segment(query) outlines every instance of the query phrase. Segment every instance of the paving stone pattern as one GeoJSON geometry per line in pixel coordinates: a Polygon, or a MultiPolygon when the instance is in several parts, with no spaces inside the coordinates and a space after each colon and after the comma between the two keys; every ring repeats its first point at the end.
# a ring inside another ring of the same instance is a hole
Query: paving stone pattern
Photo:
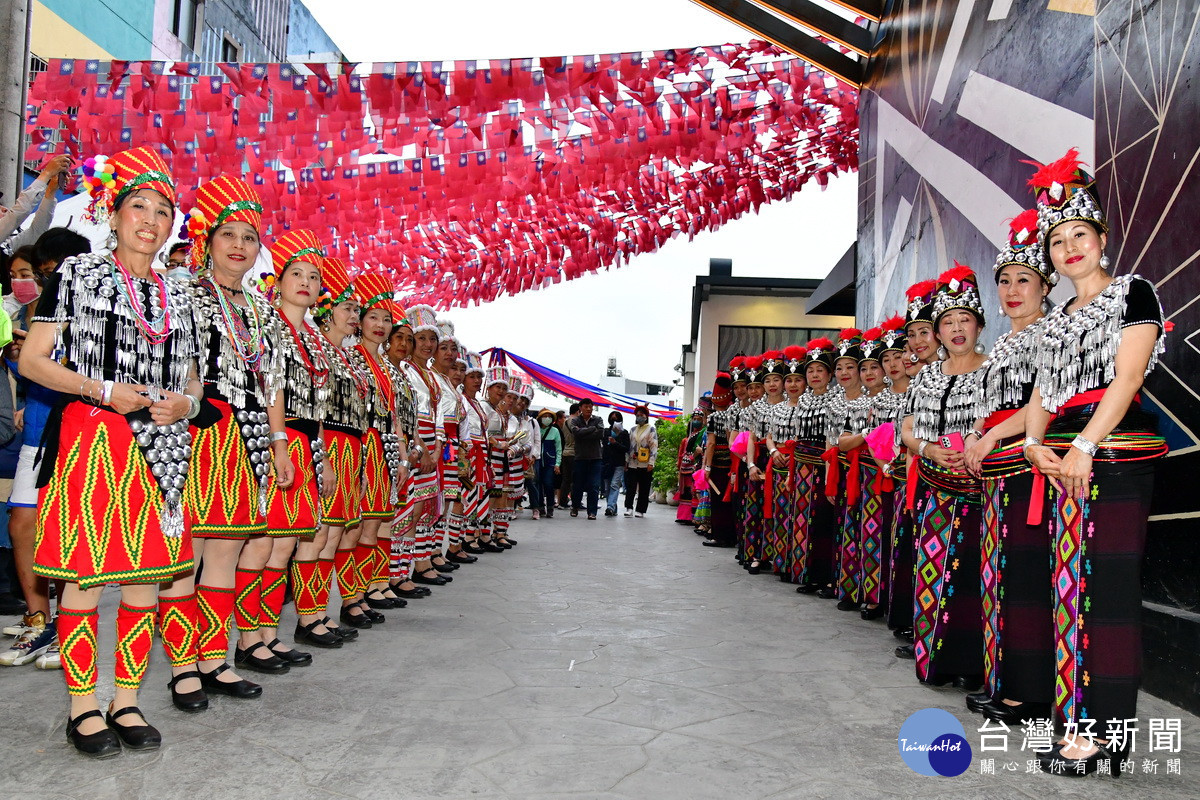
{"type": "MultiPolygon", "coordinates": [[[[97,764],[74,754],[64,736],[66,700],[61,674],[25,667],[0,669],[0,757],[6,766],[0,796],[101,800],[109,798],[514,798],[620,798],[666,800],[677,798],[971,798],[1124,797],[1194,798],[1200,794],[1200,728],[1195,717],[1143,694],[1138,717],[1182,718],[1182,775],[1166,775],[1166,754],[1157,753],[1159,774],[1077,780],[1025,773],[1019,731],[1011,735],[1009,756],[997,752],[998,775],[979,774],[979,719],[965,711],[960,690],[923,688],[914,681],[912,662],[893,657],[895,641],[878,621],[867,622],[765,575],[750,576],[734,564],[730,550],[703,548],[691,530],[673,523],[673,509],[653,505],[647,518],[529,520],[527,515],[512,527],[520,546],[458,570],[453,584],[388,615],[388,622],[339,651],[315,651],[316,664],[284,676],[253,676],[266,687],[262,700],[212,699],[209,711],[189,716],[172,709],[165,684],[170,674],[158,645],[140,703],[167,743],[157,753],[131,753],[97,764]],[[970,770],[956,778],[928,778],[908,770],[898,755],[896,735],[907,716],[921,708],[946,708],[963,722],[976,757],[970,770]],[[1004,772],[1005,761],[1020,761],[1020,770],[1004,772]]],[[[112,624],[117,592],[107,590],[101,632],[101,697],[112,697],[112,624]]]]}

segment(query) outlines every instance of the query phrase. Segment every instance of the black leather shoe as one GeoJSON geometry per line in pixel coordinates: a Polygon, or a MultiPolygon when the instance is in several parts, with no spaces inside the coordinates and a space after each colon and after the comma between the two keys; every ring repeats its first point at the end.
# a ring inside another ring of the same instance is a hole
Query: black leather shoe
{"type": "Polygon", "coordinates": [[[447,562],[440,564],[433,564],[432,568],[438,572],[443,574],[450,573],[458,569],[458,566],[447,562]]]}
{"type": "Polygon", "coordinates": [[[482,542],[480,544],[481,549],[485,552],[498,553],[504,552],[507,548],[501,547],[490,541],[482,542]]]}
{"type": "Polygon", "coordinates": [[[395,601],[383,595],[380,590],[374,590],[365,594],[365,602],[369,608],[383,610],[390,609],[395,607],[395,601]]]}
{"type": "Polygon", "coordinates": [[[283,674],[288,672],[290,668],[288,663],[273,653],[265,644],[259,642],[244,651],[240,646],[235,646],[235,664],[240,667],[265,674],[283,674]],[[265,649],[266,655],[261,652],[265,649]]]}
{"type": "Polygon", "coordinates": [[[984,708],[993,703],[989,694],[985,691],[981,692],[967,694],[964,699],[966,707],[971,711],[977,713],[983,713],[984,708]]]}
{"type": "Polygon", "coordinates": [[[749,573],[753,575],[760,574],[761,570],[761,563],[757,560],[753,560],[748,564],[746,568],[749,573]]]}
{"type": "Polygon", "coordinates": [[[319,620],[304,626],[298,620],[293,640],[297,643],[306,643],[320,648],[335,649],[343,646],[341,637],[328,630],[322,633],[315,632],[315,628],[323,622],[319,620]]]}
{"type": "Polygon", "coordinates": [[[431,577],[423,573],[416,573],[410,578],[414,583],[435,586],[443,586],[450,582],[446,577],[439,574],[431,577]]]}
{"type": "Polygon", "coordinates": [[[301,667],[311,665],[313,661],[312,654],[293,649],[287,650],[280,649],[284,646],[277,638],[266,644],[275,656],[283,660],[293,667],[301,667]]]}
{"type": "Polygon", "coordinates": [[[894,655],[898,658],[910,660],[915,660],[915,654],[913,645],[903,645],[895,648],[894,655]]]}
{"type": "Polygon", "coordinates": [[[509,537],[505,534],[504,536],[500,537],[501,544],[505,544],[511,547],[520,543],[518,541],[509,537]]]}
{"type": "Polygon", "coordinates": [[[461,564],[468,564],[475,563],[479,560],[473,556],[467,555],[461,551],[454,553],[448,553],[446,557],[449,560],[454,563],[461,564]]]}
{"type": "Polygon", "coordinates": [[[412,589],[401,589],[393,586],[391,590],[401,598],[416,599],[424,598],[429,596],[433,593],[428,589],[421,586],[416,586],[412,589]]]}
{"type": "Polygon", "coordinates": [[[114,712],[109,712],[106,717],[106,724],[119,738],[124,746],[132,750],[147,750],[158,749],[161,744],[161,734],[157,729],[148,724],[127,726],[115,721],[122,716],[134,714],[141,716],[142,712],[135,706],[129,706],[114,712]]]}
{"type": "Polygon", "coordinates": [[[1011,725],[1019,724],[1026,720],[1033,719],[1044,719],[1050,717],[1050,707],[1048,703],[1029,702],[1012,705],[998,700],[983,707],[982,712],[984,716],[990,720],[1011,725]]]}
{"type": "Polygon", "coordinates": [[[911,628],[902,628],[893,630],[893,635],[895,638],[908,640],[911,643],[913,636],[913,629],[911,628]]]}
{"type": "Polygon", "coordinates": [[[982,675],[959,675],[954,677],[952,683],[954,687],[969,692],[973,692],[978,691],[983,684],[983,679],[982,675]]]}
{"type": "Polygon", "coordinates": [[[503,550],[507,550],[512,549],[513,545],[508,541],[502,538],[498,538],[493,540],[493,544],[502,549],[503,550]]]}
{"type": "Polygon", "coordinates": [[[948,674],[946,675],[938,676],[917,681],[923,685],[937,687],[943,687],[950,684],[955,680],[956,676],[948,674]]]}
{"type": "Polygon", "coordinates": [[[372,621],[363,613],[354,614],[349,610],[357,606],[342,607],[339,616],[339,620],[346,625],[359,629],[369,629],[373,627],[372,621]]]}
{"type": "Polygon", "coordinates": [[[186,713],[196,713],[206,710],[209,705],[207,696],[202,689],[184,693],[176,691],[176,684],[188,678],[195,678],[199,680],[201,676],[198,671],[192,670],[174,677],[168,682],[173,704],[177,709],[186,713]]]}
{"type": "Polygon", "coordinates": [[[869,607],[863,607],[861,610],[860,615],[863,620],[872,620],[877,619],[883,616],[885,612],[885,607],[881,604],[873,608],[869,607]]]}
{"type": "Polygon", "coordinates": [[[408,604],[408,600],[398,597],[387,598],[393,603],[392,607],[397,609],[406,607],[408,604]]]}
{"type": "Polygon", "coordinates": [[[78,752],[93,759],[103,759],[118,755],[121,751],[121,741],[117,734],[110,728],[106,727],[96,733],[88,734],[82,734],[78,732],[78,726],[83,720],[93,717],[104,719],[103,714],[98,710],[90,710],[73,719],[69,717],[66,729],[66,736],[78,752]]]}
{"type": "Polygon", "coordinates": [[[820,588],[820,585],[808,583],[809,584],[802,584],[796,587],[795,592],[802,594],[814,594],[818,592],[820,588]]]}
{"type": "Polygon", "coordinates": [[[330,618],[326,616],[322,621],[326,628],[331,631],[334,635],[339,637],[344,641],[356,641],[359,637],[359,631],[352,627],[335,625],[330,618]]]}
{"type": "Polygon", "coordinates": [[[836,588],[828,586],[822,587],[815,592],[815,595],[823,599],[835,599],[838,595],[836,588]]]}
{"type": "MultiPolygon", "coordinates": [[[[463,546],[463,552],[474,555],[480,555],[489,552],[478,543],[473,542],[463,546]]],[[[551,514],[546,516],[552,516],[551,514]]]]}
{"type": "Polygon", "coordinates": [[[371,608],[360,600],[356,605],[363,614],[374,624],[383,624],[386,620],[385,615],[371,608]]]}
{"type": "Polygon", "coordinates": [[[262,686],[243,679],[232,682],[223,682],[217,676],[230,669],[228,663],[223,663],[210,673],[200,671],[201,682],[207,692],[222,694],[239,699],[251,699],[260,697],[262,693],[262,686]]]}
{"type": "Polygon", "coordinates": [[[710,539],[702,542],[702,546],[724,548],[732,547],[732,545],[724,544],[715,540],[710,539]]]}
{"type": "Polygon", "coordinates": [[[839,601],[836,606],[837,610],[844,611],[857,611],[859,607],[858,603],[852,599],[848,598],[839,601]]]}
{"type": "Polygon", "coordinates": [[[1109,745],[1096,742],[1097,751],[1088,757],[1081,759],[1064,758],[1062,754],[1063,745],[1055,744],[1050,751],[1038,754],[1039,767],[1042,771],[1066,777],[1081,777],[1096,772],[1101,760],[1108,760],[1110,773],[1114,779],[1118,779],[1124,771],[1122,766],[1128,755],[1128,749],[1117,750],[1109,745]]]}

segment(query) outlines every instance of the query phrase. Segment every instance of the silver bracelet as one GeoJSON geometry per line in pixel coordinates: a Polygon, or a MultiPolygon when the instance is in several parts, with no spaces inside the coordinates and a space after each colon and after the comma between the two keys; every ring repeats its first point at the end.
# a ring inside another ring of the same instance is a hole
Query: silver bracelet
{"type": "Polygon", "coordinates": [[[927,440],[921,440],[919,444],[917,452],[918,456],[923,458],[925,455],[925,450],[929,443],[927,440]]]}
{"type": "Polygon", "coordinates": [[[102,384],[100,403],[104,405],[109,405],[111,402],[114,386],[114,381],[110,380],[105,380],[102,384]]]}
{"type": "Polygon", "coordinates": [[[271,432],[270,439],[271,443],[281,441],[285,442],[288,441],[288,433],[281,431],[271,432]]]}
{"type": "Polygon", "coordinates": [[[1090,457],[1094,457],[1098,449],[1098,445],[1083,437],[1080,433],[1072,440],[1071,445],[1075,448],[1085,453],[1090,457]]]}
{"type": "Polygon", "coordinates": [[[1022,448],[1023,453],[1031,447],[1041,445],[1042,442],[1040,438],[1031,436],[1027,436],[1023,441],[1022,448]]]}
{"type": "Polygon", "coordinates": [[[189,411],[186,416],[186,419],[194,419],[199,415],[201,408],[201,402],[199,398],[190,395],[186,395],[189,402],[189,411]]]}

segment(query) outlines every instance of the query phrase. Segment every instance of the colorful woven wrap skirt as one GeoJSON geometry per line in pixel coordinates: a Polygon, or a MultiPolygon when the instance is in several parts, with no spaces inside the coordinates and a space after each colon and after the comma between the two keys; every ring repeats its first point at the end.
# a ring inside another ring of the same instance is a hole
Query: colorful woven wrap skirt
{"type": "Polygon", "coordinates": [[[46,454],[49,482],[40,488],[33,571],[38,575],[77,583],[84,589],[111,583],[159,583],[192,569],[193,563],[190,521],[184,514],[182,536],[167,536],[160,521],[166,502],[124,416],[73,400],[63,409],[54,452],[46,454]]]}
{"type": "MultiPolygon", "coordinates": [[[[743,531],[741,552],[743,563],[748,564],[762,558],[762,538],[764,522],[764,481],[750,480],[748,470],[744,472],[745,478],[742,499],[742,517],[743,531]]],[[[760,466],[765,466],[764,460],[760,466]]]]}
{"type": "Polygon", "coordinates": [[[395,506],[391,501],[393,476],[388,467],[384,446],[383,436],[377,428],[368,428],[362,438],[362,466],[365,490],[360,500],[360,515],[363,520],[390,520],[395,514],[395,506]]]}
{"type": "Polygon", "coordinates": [[[363,462],[363,450],[362,433],[346,427],[326,422],[324,426],[324,439],[326,450],[326,468],[333,470],[336,480],[336,486],[332,497],[322,498],[322,523],[335,527],[352,527],[360,522],[361,485],[363,462]]]}
{"type": "Polygon", "coordinates": [[[970,476],[947,472],[928,459],[922,459],[920,465],[922,485],[918,490],[925,498],[916,532],[914,643],[917,677],[925,682],[952,676],[981,676],[983,671],[983,636],[982,609],[979,589],[981,512],[978,481],[970,476]]]}
{"type": "MultiPolygon", "coordinates": [[[[1050,490],[1048,516],[1054,549],[1053,584],[1055,655],[1055,708],[1060,723],[1096,720],[1097,729],[1102,731],[1108,719],[1135,719],[1137,694],[1141,676],[1141,567],[1156,463],[1168,450],[1154,419],[1135,402],[1113,432],[1097,445],[1090,492],[1083,501],[1050,490]]],[[[1096,403],[1075,405],[1070,401],[1049,426],[1044,442],[1061,456],[1070,450],[1070,443],[1095,412],[1096,403]]]]}
{"type": "MultiPolygon", "coordinates": [[[[1053,699],[1054,673],[1053,602],[1050,590],[1053,550],[1044,513],[1030,520],[1031,498],[1035,482],[1033,472],[1024,458],[1022,437],[1001,442],[983,461],[982,486],[981,594],[984,626],[984,685],[989,695],[1024,702],[1050,703],[1053,699]]],[[[1038,481],[1044,496],[1044,482],[1038,481]]]]}
{"type": "Polygon", "coordinates": [[[894,630],[912,629],[914,621],[914,606],[913,577],[915,556],[914,551],[913,525],[914,514],[907,509],[907,494],[905,490],[906,470],[902,466],[892,472],[897,484],[891,498],[893,508],[889,534],[891,542],[889,571],[887,585],[888,609],[886,619],[888,627],[894,630]]]}
{"type": "Polygon", "coordinates": [[[288,418],[285,423],[288,440],[287,452],[294,471],[293,484],[287,489],[280,489],[274,479],[274,470],[268,484],[267,495],[267,533],[271,536],[313,538],[320,522],[321,504],[315,460],[323,459],[324,445],[319,439],[320,425],[316,421],[288,418]]]}
{"type": "MultiPolygon", "coordinates": [[[[255,429],[265,424],[265,413],[260,408],[234,410],[229,403],[210,395],[205,399],[220,417],[206,427],[193,427],[193,452],[183,498],[186,513],[191,515],[193,536],[204,538],[242,539],[266,533],[265,497],[260,498],[260,487],[266,484],[257,475],[238,418],[239,413],[255,429]]],[[[270,455],[268,450],[262,463],[269,472],[270,455]]]]}
{"type": "Polygon", "coordinates": [[[782,574],[789,549],[794,516],[794,497],[791,487],[788,467],[778,467],[769,461],[767,467],[769,471],[767,481],[763,483],[764,496],[763,500],[764,516],[762,527],[762,543],[761,560],[777,574],[782,574]]]}
{"type": "Polygon", "coordinates": [[[886,580],[890,564],[891,522],[894,509],[892,481],[881,474],[876,464],[867,456],[860,460],[860,483],[861,489],[858,514],[859,534],[859,600],[863,603],[875,605],[883,603],[887,599],[886,580]]]}
{"type": "MultiPolygon", "coordinates": [[[[438,492],[438,478],[436,470],[428,472],[419,472],[413,475],[408,491],[408,499],[410,504],[415,504],[435,497],[438,492]]],[[[417,434],[426,452],[434,452],[435,465],[440,456],[436,451],[436,430],[433,420],[421,416],[418,420],[417,434]]]]}
{"type": "Polygon", "coordinates": [[[820,458],[822,450],[818,443],[801,441],[796,444],[792,469],[792,514],[790,530],[785,533],[785,553],[783,573],[791,583],[803,583],[809,560],[811,518],[814,508],[814,502],[818,487],[817,477],[820,473],[819,468],[823,463],[820,458]]]}
{"type": "Polygon", "coordinates": [[[718,436],[714,446],[712,465],[708,471],[710,520],[709,521],[709,537],[723,546],[732,546],[735,542],[735,520],[734,507],[729,498],[730,467],[732,459],[725,436],[718,436]]]}
{"type": "Polygon", "coordinates": [[[860,492],[857,455],[853,461],[848,453],[841,453],[839,457],[842,478],[835,504],[840,512],[837,571],[837,586],[839,600],[860,601],[861,547],[859,526],[860,504],[860,492]],[[855,488],[852,496],[851,491],[852,482],[855,488]]]}

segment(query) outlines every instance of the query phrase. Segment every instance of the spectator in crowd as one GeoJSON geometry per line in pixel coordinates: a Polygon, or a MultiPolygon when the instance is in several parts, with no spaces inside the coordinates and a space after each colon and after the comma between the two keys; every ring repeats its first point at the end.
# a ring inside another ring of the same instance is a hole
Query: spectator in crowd
{"type": "Polygon", "coordinates": [[[618,411],[613,410],[608,417],[609,426],[604,435],[601,490],[606,499],[605,517],[615,517],[617,513],[617,502],[624,483],[625,464],[630,445],[629,433],[623,429],[623,415],[618,411]]]}
{"type": "Polygon", "coordinates": [[[186,242],[177,242],[169,248],[166,264],[166,272],[168,276],[186,279],[191,277],[191,270],[188,263],[190,245],[186,242]]]}
{"type": "MultiPolygon", "coordinates": [[[[538,426],[541,431],[541,454],[537,472],[540,483],[540,499],[545,517],[552,518],[555,506],[555,481],[561,470],[562,448],[562,436],[555,424],[555,413],[548,409],[542,409],[537,416],[538,426]]],[[[534,513],[536,519],[537,511],[536,507],[534,513]]]]}
{"type": "Polygon", "coordinates": [[[564,437],[563,448],[563,456],[561,461],[560,476],[559,507],[564,509],[568,508],[572,497],[572,486],[573,468],[575,460],[575,450],[574,435],[570,426],[570,420],[578,417],[580,412],[580,402],[570,404],[569,415],[564,422],[562,432],[564,437]]]}
{"type": "Polygon", "coordinates": [[[650,423],[648,407],[644,405],[635,407],[635,427],[630,433],[630,447],[627,455],[625,476],[627,485],[625,504],[625,516],[643,517],[648,507],[650,490],[658,446],[658,437],[656,427],[650,423]]]}
{"type": "Polygon", "coordinates": [[[584,398],[578,405],[578,412],[568,419],[568,428],[573,436],[575,448],[571,493],[572,500],[571,517],[577,517],[583,501],[583,494],[587,493],[587,513],[589,521],[596,519],[601,470],[601,455],[603,424],[599,417],[593,416],[594,402],[589,398],[584,398]]]}
{"type": "Polygon", "coordinates": [[[25,245],[18,248],[6,259],[6,285],[10,290],[3,298],[3,311],[8,314],[14,329],[28,330],[27,318],[32,312],[32,307],[41,293],[41,289],[35,277],[34,264],[37,258],[35,245],[25,245]]]}
{"type": "Polygon", "coordinates": [[[36,179],[28,186],[11,208],[0,207],[0,238],[4,252],[11,253],[22,247],[33,243],[48,229],[56,206],[56,192],[64,187],[70,171],[71,159],[66,155],[59,155],[48,160],[36,179]],[[29,227],[17,234],[18,229],[34,210],[36,205],[37,211],[29,227]]]}

